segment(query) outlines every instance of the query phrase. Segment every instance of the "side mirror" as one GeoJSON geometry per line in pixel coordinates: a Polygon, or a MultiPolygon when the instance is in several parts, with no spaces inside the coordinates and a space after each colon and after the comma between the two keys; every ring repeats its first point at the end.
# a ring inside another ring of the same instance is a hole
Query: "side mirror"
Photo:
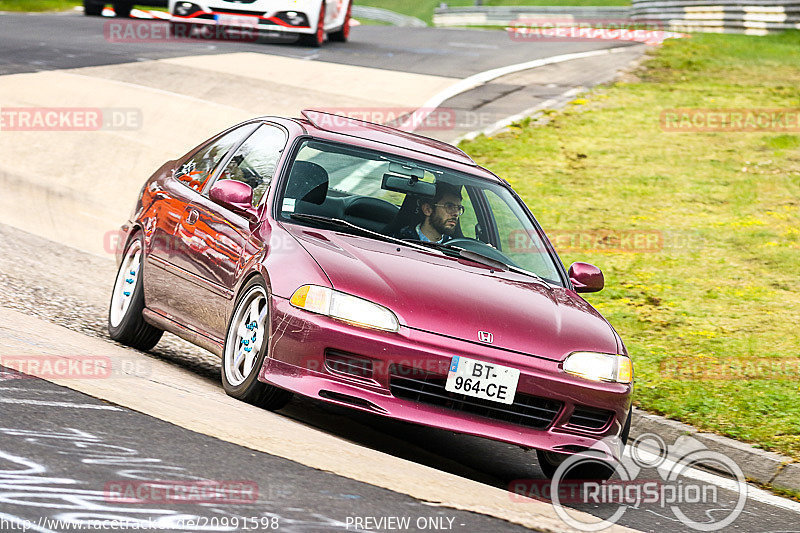
{"type": "Polygon", "coordinates": [[[601,270],[597,267],[591,264],[580,262],[575,262],[569,268],[568,274],[576,292],[580,293],[597,292],[603,289],[604,285],[604,277],[601,270]]]}
{"type": "Polygon", "coordinates": [[[227,179],[216,182],[209,191],[209,196],[212,201],[235,212],[236,213],[247,218],[251,221],[256,221],[258,217],[256,209],[252,207],[253,189],[248,184],[232,179],[227,179]]]}

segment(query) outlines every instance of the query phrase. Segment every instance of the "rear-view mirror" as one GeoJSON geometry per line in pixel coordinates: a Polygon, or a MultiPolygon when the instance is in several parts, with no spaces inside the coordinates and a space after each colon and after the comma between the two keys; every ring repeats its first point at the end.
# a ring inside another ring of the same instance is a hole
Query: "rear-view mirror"
{"type": "Polygon", "coordinates": [[[383,189],[403,193],[431,197],[435,196],[436,188],[433,183],[421,181],[416,177],[409,177],[391,174],[384,174],[381,187],[383,189]]]}

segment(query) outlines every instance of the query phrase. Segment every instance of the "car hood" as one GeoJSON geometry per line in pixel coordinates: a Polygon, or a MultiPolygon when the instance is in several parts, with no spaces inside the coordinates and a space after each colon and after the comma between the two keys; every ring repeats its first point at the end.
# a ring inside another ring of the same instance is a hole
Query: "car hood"
{"type": "Polygon", "coordinates": [[[491,272],[490,268],[465,259],[445,256],[434,250],[426,251],[335,231],[287,225],[288,229],[311,254],[328,276],[334,288],[378,303],[394,311],[404,326],[480,344],[479,332],[491,333],[494,347],[560,361],[573,351],[592,351],[617,354],[618,347],[615,332],[600,314],[570,289],[549,286],[529,276],[506,271],[491,272]]]}

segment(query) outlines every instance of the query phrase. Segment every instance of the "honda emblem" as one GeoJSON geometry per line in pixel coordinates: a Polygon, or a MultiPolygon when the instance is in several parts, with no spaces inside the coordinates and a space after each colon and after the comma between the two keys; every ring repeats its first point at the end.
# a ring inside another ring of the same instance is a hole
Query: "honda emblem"
{"type": "Polygon", "coordinates": [[[493,341],[493,334],[490,332],[482,331],[478,331],[478,337],[481,342],[488,343],[492,343],[493,341]]]}

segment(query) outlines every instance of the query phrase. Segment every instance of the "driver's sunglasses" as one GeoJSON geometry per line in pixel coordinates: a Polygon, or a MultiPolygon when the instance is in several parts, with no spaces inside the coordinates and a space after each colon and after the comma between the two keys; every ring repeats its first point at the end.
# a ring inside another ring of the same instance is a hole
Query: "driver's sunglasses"
{"type": "Polygon", "coordinates": [[[441,207],[445,209],[448,214],[457,214],[460,216],[464,214],[465,210],[465,206],[447,202],[449,203],[441,204],[437,203],[432,205],[436,206],[441,207]]]}

